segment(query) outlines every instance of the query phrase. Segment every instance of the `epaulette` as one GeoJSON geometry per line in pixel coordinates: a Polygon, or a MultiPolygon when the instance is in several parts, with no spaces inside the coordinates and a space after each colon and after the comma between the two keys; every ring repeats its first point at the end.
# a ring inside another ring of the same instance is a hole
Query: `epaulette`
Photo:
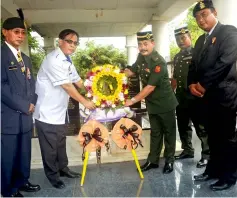
{"type": "Polygon", "coordinates": [[[156,52],[152,54],[151,59],[156,62],[157,61],[159,60],[159,54],[156,52]]]}

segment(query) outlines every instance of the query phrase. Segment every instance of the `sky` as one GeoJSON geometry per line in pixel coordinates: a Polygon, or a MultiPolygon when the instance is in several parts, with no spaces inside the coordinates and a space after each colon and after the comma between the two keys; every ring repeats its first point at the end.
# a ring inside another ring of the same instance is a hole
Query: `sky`
{"type": "MultiPolygon", "coordinates": [[[[88,41],[93,41],[97,44],[106,45],[111,45],[111,44],[116,48],[123,50],[127,49],[126,48],[126,37],[87,37],[83,38],[80,38],[80,48],[85,48],[85,43],[88,41]]],[[[168,26],[170,34],[169,36],[170,40],[170,42],[175,41],[174,35],[173,33],[175,28],[179,28],[177,27],[181,25],[180,24],[185,18],[187,14],[187,10],[185,11],[176,17],[171,21],[169,22],[168,26]]],[[[37,39],[42,47],[44,46],[44,42],[43,39],[38,33],[34,32],[33,31],[32,35],[37,38],[37,39]]],[[[151,31],[152,29],[151,25],[147,25],[140,31],[151,31]]]]}

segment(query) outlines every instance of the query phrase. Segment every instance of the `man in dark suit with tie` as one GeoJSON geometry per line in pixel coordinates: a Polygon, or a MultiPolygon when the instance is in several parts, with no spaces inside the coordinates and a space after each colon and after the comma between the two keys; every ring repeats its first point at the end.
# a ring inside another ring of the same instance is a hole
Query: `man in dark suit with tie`
{"type": "Polygon", "coordinates": [[[193,13],[199,27],[207,33],[198,38],[195,46],[191,65],[189,69],[188,82],[191,93],[196,96],[202,97],[206,106],[206,119],[205,127],[208,133],[210,152],[210,159],[203,174],[194,176],[195,181],[202,181],[217,177],[218,181],[209,187],[214,191],[227,189],[236,184],[237,174],[237,135],[235,131],[237,104],[237,73],[236,69],[237,51],[237,31],[236,27],[229,25],[222,25],[217,19],[217,13],[213,5],[212,1],[199,1],[194,8],[193,13]]]}
{"type": "Polygon", "coordinates": [[[3,197],[10,196],[20,197],[24,196],[18,191],[34,192],[40,190],[40,186],[31,184],[28,180],[30,176],[31,146],[31,139],[33,124],[32,115],[37,98],[35,94],[35,82],[33,76],[31,75],[32,71],[32,67],[30,59],[24,54],[20,52],[19,48],[26,36],[26,32],[24,23],[20,18],[14,17],[5,20],[2,26],[2,31],[6,41],[2,44],[1,51],[1,193],[3,197]]]}

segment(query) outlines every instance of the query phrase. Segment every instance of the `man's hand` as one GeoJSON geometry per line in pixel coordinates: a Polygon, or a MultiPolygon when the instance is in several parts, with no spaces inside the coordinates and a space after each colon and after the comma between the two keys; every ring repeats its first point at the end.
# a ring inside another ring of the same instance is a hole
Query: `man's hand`
{"type": "Polygon", "coordinates": [[[84,106],[90,110],[92,110],[96,108],[95,104],[91,101],[86,100],[83,104],[84,106]]]}
{"type": "Polygon", "coordinates": [[[31,114],[34,112],[35,108],[34,104],[31,103],[29,108],[28,113],[31,114]]]}
{"type": "Polygon", "coordinates": [[[190,93],[191,91],[192,95],[199,97],[202,97],[204,95],[198,90],[197,89],[197,84],[191,84],[190,86],[189,84],[190,93]]]}
{"type": "Polygon", "coordinates": [[[206,90],[202,87],[200,83],[198,82],[196,85],[196,87],[197,91],[198,91],[204,95],[204,94],[206,90]]]}
{"type": "Polygon", "coordinates": [[[124,71],[125,75],[128,77],[130,77],[134,75],[134,74],[130,69],[126,68],[124,71]]]}
{"type": "Polygon", "coordinates": [[[134,103],[132,100],[128,99],[127,101],[126,99],[125,106],[126,107],[133,105],[134,103]]]}

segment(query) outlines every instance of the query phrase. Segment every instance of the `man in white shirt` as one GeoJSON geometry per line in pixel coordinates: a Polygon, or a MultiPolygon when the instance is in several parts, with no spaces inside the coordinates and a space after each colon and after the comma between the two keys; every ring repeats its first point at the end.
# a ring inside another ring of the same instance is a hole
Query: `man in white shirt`
{"type": "Polygon", "coordinates": [[[60,176],[65,176],[71,178],[79,177],[81,175],[72,171],[68,168],[68,160],[66,152],[66,134],[67,128],[65,124],[66,113],[70,96],[77,101],[83,104],[87,109],[94,109],[95,107],[94,103],[85,99],[76,89],[73,84],[74,84],[79,88],[83,88],[83,83],[69,57],[76,49],[79,43],[79,37],[78,33],[70,29],[65,29],[59,33],[59,48],[54,50],[46,56],[37,75],[36,89],[36,93],[38,96],[38,100],[36,104],[34,116],[35,120],[35,123],[38,134],[41,151],[45,174],[53,186],[60,189],[65,187],[65,184],[60,180],[60,176]]]}

